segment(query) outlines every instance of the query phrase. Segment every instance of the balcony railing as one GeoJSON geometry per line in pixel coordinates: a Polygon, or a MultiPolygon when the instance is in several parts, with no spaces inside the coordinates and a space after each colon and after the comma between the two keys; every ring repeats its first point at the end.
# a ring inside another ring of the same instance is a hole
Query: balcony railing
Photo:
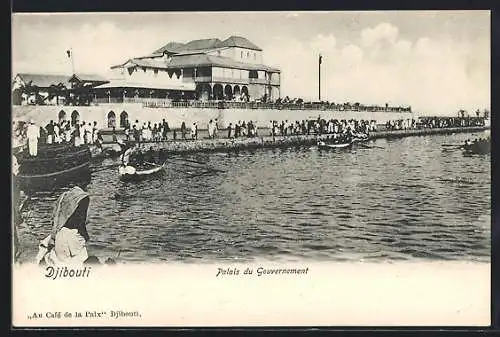
{"type": "Polygon", "coordinates": [[[211,82],[212,80],[212,76],[197,76],[195,79],[196,82],[211,82]]]}
{"type": "Polygon", "coordinates": [[[123,97],[116,97],[104,98],[100,97],[102,98],[96,98],[92,99],[92,103],[101,104],[107,104],[112,103],[110,104],[117,103],[123,103],[123,97]]]}
{"type": "Polygon", "coordinates": [[[247,78],[239,78],[221,77],[213,76],[212,79],[213,82],[219,82],[235,84],[247,84],[249,83],[249,79],[247,78]]]}
{"type": "Polygon", "coordinates": [[[144,104],[151,103],[163,103],[167,104],[172,102],[171,101],[170,99],[162,98],[155,98],[135,97],[131,97],[133,98],[126,97],[124,101],[126,103],[140,103],[144,104]]]}
{"type": "Polygon", "coordinates": [[[265,79],[259,78],[249,78],[249,83],[252,84],[266,84],[269,82],[265,79]]]}
{"type": "Polygon", "coordinates": [[[274,103],[252,102],[224,101],[210,101],[206,102],[200,101],[190,101],[174,102],[163,99],[151,99],[143,102],[143,106],[153,108],[157,107],[168,108],[208,108],[231,109],[265,109],[288,110],[319,110],[340,111],[361,111],[370,112],[374,111],[395,112],[411,112],[411,107],[394,107],[374,106],[358,106],[342,104],[326,103],[274,103]]]}

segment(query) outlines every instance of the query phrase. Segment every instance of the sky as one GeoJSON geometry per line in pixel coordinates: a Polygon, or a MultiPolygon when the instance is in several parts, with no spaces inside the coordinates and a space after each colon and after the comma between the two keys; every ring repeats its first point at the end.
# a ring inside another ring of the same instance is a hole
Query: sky
{"type": "Polygon", "coordinates": [[[264,63],[281,69],[281,96],[298,97],[308,100],[318,100],[318,55],[323,55],[321,70],[321,99],[336,102],[358,102],[362,104],[383,104],[411,106],[413,110],[428,113],[449,113],[464,109],[472,112],[478,109],[490,109],[490,11],[381,11],[335,12],[220,12],[82,13],[12,14],[12,75],[24,72],[70,74],[73,66],[65,51],[72,49],[75,72],[106,75],[111,66],[123,63],[130,58],[146,55],[171,41],[186,42],[194,39],[211,38],[225,39],[233,34],[245,37],[263,49],[264,63]]]}

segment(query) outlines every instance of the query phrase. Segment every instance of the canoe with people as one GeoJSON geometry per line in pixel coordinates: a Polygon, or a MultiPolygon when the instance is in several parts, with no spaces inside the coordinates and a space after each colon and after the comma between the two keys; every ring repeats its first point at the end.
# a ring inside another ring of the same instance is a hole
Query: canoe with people
{"type": "Polygon", "coordinates": [[[321,149],[335,149],[348,148],[352,146],[353,142],[353,138],[351,135],[347,134],[341,134],[339,135],[335,134],[332,136],[327,136],[325,140],[319,140],[317,143],[318,148],[321,149]]]}
{"type": "Polygon", "coordinates": [[[464,143],[461,147],[462,150],[464,154],[487,154],[491,152],[491,141],[489,137],[487,138],[477,138],[472,141],[468,139],[464,143]]]}
{"type": "Polygon", "coordinates": [[[323,141],[318,141],[317,146],[318,144],[318,148],[323,149],[332,149],[347,148],[352,146],[352,142],[346,143],[326,143],[323,141]]]}
{"type": "Polygon", "coordinates": [[[154,151],[151,146],[144,154],[136,142],[130,142],[124,147],[126,148],[121,157],[121,162],[118,168],[118,172],[120,180],[125,181],[138,180],[164,172],[166,162],[164,160],[159,164],[154,151]]]}

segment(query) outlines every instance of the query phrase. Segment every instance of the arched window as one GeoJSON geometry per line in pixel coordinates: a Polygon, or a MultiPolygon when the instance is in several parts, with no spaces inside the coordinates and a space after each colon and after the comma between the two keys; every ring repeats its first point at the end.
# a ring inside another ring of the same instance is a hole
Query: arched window
{"type": "Polygon", "coordinates": [[[79,111],[74,110],[71,115],[71,125],[74,125],[80,122],[79,121],[80,116],[78,112],[79,111]]]}
{"type": "Polygon", "coordinates": [[[111,110],[108,114],[107,118],[108,120],[108,128],[112,128],[116,126],[116,117],[114,112],[112,111],[111,110]]]}
{"type": "Polygon", "coordinates": [[[58,115],[58,118],[60,122],[65,120],[66,118],[66,114],[64,110],[61,110],[58,115]]]}
{"type": "Polygon", "coordinates": [[[120,127],[123,128],[127,127],[128,123],[128,113],[126,111],[122,111],[120,115],[120,127]]]}

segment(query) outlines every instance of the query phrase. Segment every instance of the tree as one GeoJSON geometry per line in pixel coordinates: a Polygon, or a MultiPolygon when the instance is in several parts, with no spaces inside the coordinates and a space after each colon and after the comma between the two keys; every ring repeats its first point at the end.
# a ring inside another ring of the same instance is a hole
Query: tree
{"type": "Polygon", "coordinates": [[[55,97],[56,97],[56,104],[59,105],[59,98],[65,91],[67,89],[65,85],[61,83],[56,84],[58,85],[51,84],[49,88],[49,97],[48,95],[47,99],[51,99],[55,97]]]}

